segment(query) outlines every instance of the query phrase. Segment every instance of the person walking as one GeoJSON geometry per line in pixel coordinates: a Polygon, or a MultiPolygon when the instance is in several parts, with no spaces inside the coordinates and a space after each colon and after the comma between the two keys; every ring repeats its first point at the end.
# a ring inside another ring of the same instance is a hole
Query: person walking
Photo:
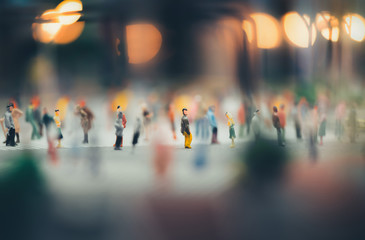
{"type": "Polygon", "coordinates": [[[276,106],[273,107],[272,121],[273,125],[277,132],[278,145],[281,146],[285,146],[282,141],[281,128],[280,120],[278,116],[278,110],[276,106]]]}
{"type": "Polygon", "coordinates": [[[61,129],[61,122],[59,114],[59,109],[56,109],[55,112],[54,121],[56,125],[57,129],[57,137],[58,143],[57,148],[60,148],[61,146],[61,141],[63,138],[63,137],[61,129]]]}
{"type": "Polygon", "coordinates": [[[14,108],[14,105],[11,103],[7,105],[7,110],[5,113],[4,117],[5,127],[7,128],[6,145],[7,146],[16,146],[15,139],[15,127],[12,115],[12,112],[14,108]]]}
{"type": "Polygon", "coordinates": [[[285,137],[286,118],[285,106],[286,105],[282,104],[280,106],[280,112],[279,110],[278,115],[280,123],[281,129],[280,128],[281,132],[281,136],[282,142],[284,145],[286,144],[285,137]]]}
{"type": "Polygon", "coordinates": [[[120,112],[118,112],[118,115],[116,120],[114,126],[116,130],[115,135],[116,133],[116,139],[115,146],[114,150],[121,150],[121,145],[123,134],[124,127],[123,124],[123,114],[120,110],[120,112]]]}
{"type": "Polygon", "coordinates": [[[181,133],[184,135],[185,139],[185,148],[191,149],[192,136],[189,125],[189,121],[187,115],[188,117],[188,110],[185,108],[183,108],[182,111],[183,117],[182,115],[181,122],[181,133]]]}
{"type": "Polygon", "coordinates": [[[236,136],[234,126],[235,125],[232,114],[230,112],[226,112],[225,115],[226,116],[228,120],[227,124],[229,128],[229,138],[230,138],[232,142],[230,147],[233,148],[235,147],[234,138],[235,140],[236,136]]]}
{"type": "Polygon", "coordinates": [[[217,144],[219,143],[217,137],[218,132],[216,118],[214,112],[215,112],[215,108],[214,106],[210,106],[207,113],[208,119],[210,124],[212,128],[212,138],[211,143],[213,144],[217,144]]]}

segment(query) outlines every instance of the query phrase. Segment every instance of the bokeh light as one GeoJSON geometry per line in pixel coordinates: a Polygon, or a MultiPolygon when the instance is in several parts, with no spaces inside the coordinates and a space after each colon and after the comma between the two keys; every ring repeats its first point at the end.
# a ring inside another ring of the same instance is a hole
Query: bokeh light
{"type": "Polygon", "coordinates": [[[257,45],[258,48],[268,49],[278,47],[281,42],[281,37],[279,29],[280,29],[279,24],[275,18],[267,14],[263,13],[254,13],[249,16],[254,20],[255,30],[252,23],[246,20],[242,24],[243,29],[246,33],[249,42],[252,43],[254,37],[254,33],[256,33],[257,45]]]}
{"type": "Polygon", "coordinates": [[[134,24],[126,26],[127,42],[127,48],[129,60],[129,63],[136,64],[146,63],[155,57],[159,51],[161,47],[162,43],[162,36],[160,32],[154,25],[147,23],[137,23],[139,24],[134,24]]]}
{"type": "Polygon", "coordinates": [[[359,42],[363,41],[365,37],[365,21],[363,17],[357,14],[349,14],[344,16],[344,27],[346,32],[350,37],[353,40],[359,42]]]}
{"type": "Polygon", "coordinates": [[[59,98],[56,104],[56,109],[60,110],[59,111],[60,120],[63,121],[65,118],[67,114],[67,110],[70,99],[68,96],[64,96],[60,98],[59,98]]]}
{"type": "Polygon", "coordinates": [[[325,39],[330,40],[334,42],[337,42],[339,38],[339,23],[338,19],[327,12],[322,12],[317,14],[316,18],[316,22],[317,28],[325,39]]]}
{"type": "Polygon", "coordinates": [[[82,14],[78,13],[72,13],[75,12],[80,12],[83,10],[83,6],[81,1],[75,0],[68,0],[62,2],[58,5],[56,9],[60,14],[58,17],[60,23],[64,25],[69,25],[74,23],[78,21],[82,14]]]}
{"type": "Polygon", "coordinates": [[[299,13],[295,12],[288,12],[283,18],[283,23],[285,34],[290,43],[297,47],[306,48],[309,46],[309,38],[310,32],[311,34],[311,45],[313,45],[316,39],[317,33],[316,34],[316,29],[314,24],[311,24],[311,20],[309,16],[305,15],[300,15],[299,13]],[[310,31],[309,29],[311,29],[311,32],[310,31]]]}
{"type": "Polygon", "coordinates": [[[118,92],[115,96],[113,100],[111,106],[111,110],[116,112],[117,106],[120,106],[122,111],[124,111],[127,109],[129,101],[129,99],[131,99],[133,95],[131,91],[129,90],[125,90],[118,92]]]}

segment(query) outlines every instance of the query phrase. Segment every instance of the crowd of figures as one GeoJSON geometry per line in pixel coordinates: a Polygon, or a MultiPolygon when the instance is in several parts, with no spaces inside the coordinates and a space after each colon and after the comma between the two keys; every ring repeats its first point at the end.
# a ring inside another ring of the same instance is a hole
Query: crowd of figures
{"type": "MultiPolygon", "coordinates": [[[[234,119],[238,119],[238,138],[252,137],[256,140],[264,136],[266,131],[276,130],[278,146],[286,147],[286,138],[287,118],[293,123],[295,135],[298,140],[307,139],[314,158],[316,154],[316,144],[323,145],[323,139],[326,135],[327,117],[329,106],[328,100],[319,98],[316,104],[309,104],[307,100],[303,98],[287,107],[284,103],[260,102],[256,103],[252,100],[245,99],[240,105],[235,116],[230,112],[222,111],[219,105],[211,105],[207,108],[200,97],[189,109],[185,107],[181,109],[180,132],[185,137],[184,147],[190,150],[193,136],[190,124],[194,124],[195,129],[194,138],[213,144],[219,144],[218,137],[218,121],[225,117],[227,122],[227,134],[231,142],[230,148],[235,147],[236,132],[234,119]],[[217,106],[220,110],[217,115],[217,106]]],[[[25,110],[25,121],[31,126],[31,140],[39,139],[45,135],[48,141],[49,148],[53,150],[53,143],[57,140],[57,147],[60,148],[63,137],[62,131],[63,125],[60,116],[60,110],[56,108],[52,110],[54,115],[50,115],[47,108],[41,110],[39,98],[33,98],[25,110]]],[[[156,128],[157,116],[163,111],[166,117],[172,138],[176,140],[175,114],[176,108],[171,102],[163,109],[156,106],[141,105],[141,111],[134,123],[132,142],[134,148],[138,142],[140,135],[144,135],[144,140],[148,141],[152,133],[156,128]]],[[[345,101],[340,101],[334,109],[335,123],[335,134],[339,140],[343,139],[346,132],[351,142],[355,142],[357,135],[357,115],[355,105],[351,103],[349,111],[345,101]]],[[[20,141],[20,127],[19,120],[24,114],[17,106],[15,100],[10,100],[3,118],[0,121],[6,139],[5,142],[6,146],[16,146],[20,141]]],[[[86,105],[85,101],[81,101],[74,106],[73,114],[80,118],[80,126],[83,131],[83,144],[89,144],[89,132],[93,126],[94,114],[86,105]]],[[[126,115],[119,106],[114,110],[116,114],[114,126],[116,138],[114,146],[114,150],[121,150],[123,146],[123,133],[127,125],[126,115]]]]}

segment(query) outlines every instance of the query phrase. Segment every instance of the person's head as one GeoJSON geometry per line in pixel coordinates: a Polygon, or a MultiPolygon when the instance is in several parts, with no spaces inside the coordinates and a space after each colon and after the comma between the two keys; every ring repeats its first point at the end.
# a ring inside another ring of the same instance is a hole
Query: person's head
{"type": "Polygon", "coordinates": [[[233,118],[231,113],[230,112],[226,112],[225,115],[228,119],[232,119],[233,118]]]}
{"type": "Polygon", "coordinates": [[[55,109],[55,115],[58,116],[59,116],[59,109],[55,109]]]}
{"type": "Polygon", "coordinates": [[[7,106],[7,108],[11,113],[13,111],[14,107],[13,103],[9,103],[7,106]]]}
{"type": "Polygon", "coordinates": [[[44,107],[43,110],[43,116],[45,113],[46,115],[48,111],[46,107],[44,107]]]}
{"type": "Polygon", "coordinates": [[[117,109],[118,110],[120,110],[120,106],[118,104],[117,109]]]}
{"type": "Polygon", "coordinates": [[[183,115],[187,116],[188,114],[188,110],[185,108],[183,108],[182,111],[183,115]]]}
{"type": "Polygon", "coordinates": [[[278,110],[276,106],[273,106],[273,112],[276,113],[278,112],[278,110]]]}
{"type": "Polygon", "coordinates": [[[280,110],[284,110],[285,109],[285,105],[283,104],[280,105],[280,110]]]}

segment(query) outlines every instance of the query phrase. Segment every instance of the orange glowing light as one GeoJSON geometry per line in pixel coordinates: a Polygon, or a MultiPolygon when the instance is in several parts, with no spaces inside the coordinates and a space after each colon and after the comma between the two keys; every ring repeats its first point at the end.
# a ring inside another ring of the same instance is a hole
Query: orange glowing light
{"type": "MultiPolygon", "coordinates": [[[[281,42],[281,36],[279,32],[280,27],[278,21],[273,17],[267,14],[263,13],[256,13],[249,15],[254,21],[257,43],[257,48],[269,49],[274,48],[279,46],[281,42]]],[[[248,21],[244,21],[242,26],[247,35],[249,42],[253,42],[253,37],[254,29],[253,24],[248,21]]]]}
{"type": "Polygon", "coordinates": [[[83,6],[81,1],[75,0],[67,0],[62,2],[58,5],[56,9],[60,14],[58,17],[60,23],[64,25],[69,25],[74,23],[78,21],[82,14],[73,12],[80,12],[83,10],[83,6]]]}
{"type": "Polygon", "coordinates": [[[61,98],[57,101],[56,108],[57,109],[59,109],[60,116],[60,120],[63,121],[65,119],[67,112],[69,101],[70,100],[69,97],[65,96],[61,98]]]}
{"type": "Polygon", "coordinates": [[[145,63],[149,61],[155,57],[159,51],[161,47],[162,43],[162,36],[160,32],[154,25],[147,23],[142,23],[138,24],[134,24],[126,26],[126,32],[127,50],[129,59],[129,63],[136,64],[145,63]]]}
{"type": "Polygon", "coordinates": [[[344,23],[344,25],[343,23],[346,32],[350,37],[353,40],[359,42],[363,41],[365,38],[365,21],[363,17],[357,14],[349,14],[343,17],[344,23]]]}
{"type": "Polygon", "coordinates": [[[330,40],[334,42],[337,42],[339,38],[339,22],[337,18],[331,15],[327,12],[322,12],[317,14],[316,19],[316,24],[318,29],[321,33],[321,34],[325,39],[330,40]]]}
{"type": "Polygon", "coordinates": [[[132,97],[132,92],[128,90],[125,90],[118,92],[114,98],[111,104],[112,111],[116,111],[117,110],[117,106],[120,106],[122,111],[124,111],[127,109],[129,101],[132,97]]]}
{"type": "Polygon", "coordinates": [[[67,44],[72,42],[79,38],[79,37],[82,33],[84,28],[85,22],[76,22],[76,23],[69,25],[63,25],[59,31],[54,38],[53,42],[59,44],[67,44]]]}
{"type": "Polygon", "coordinates": [[[283,17],[283,21],[284,31],[287,38],[289,42],[295,46],[303,48],[308,48],[309,44],[313,45],[316,39],[317,34],[316,29],[314,24],[311,24],[311,20],[309,16],[305,15],[301,15],[296,12],[289,12],[283,17]],[[309,40],[311,32],[311,42],[309,40]]]}

